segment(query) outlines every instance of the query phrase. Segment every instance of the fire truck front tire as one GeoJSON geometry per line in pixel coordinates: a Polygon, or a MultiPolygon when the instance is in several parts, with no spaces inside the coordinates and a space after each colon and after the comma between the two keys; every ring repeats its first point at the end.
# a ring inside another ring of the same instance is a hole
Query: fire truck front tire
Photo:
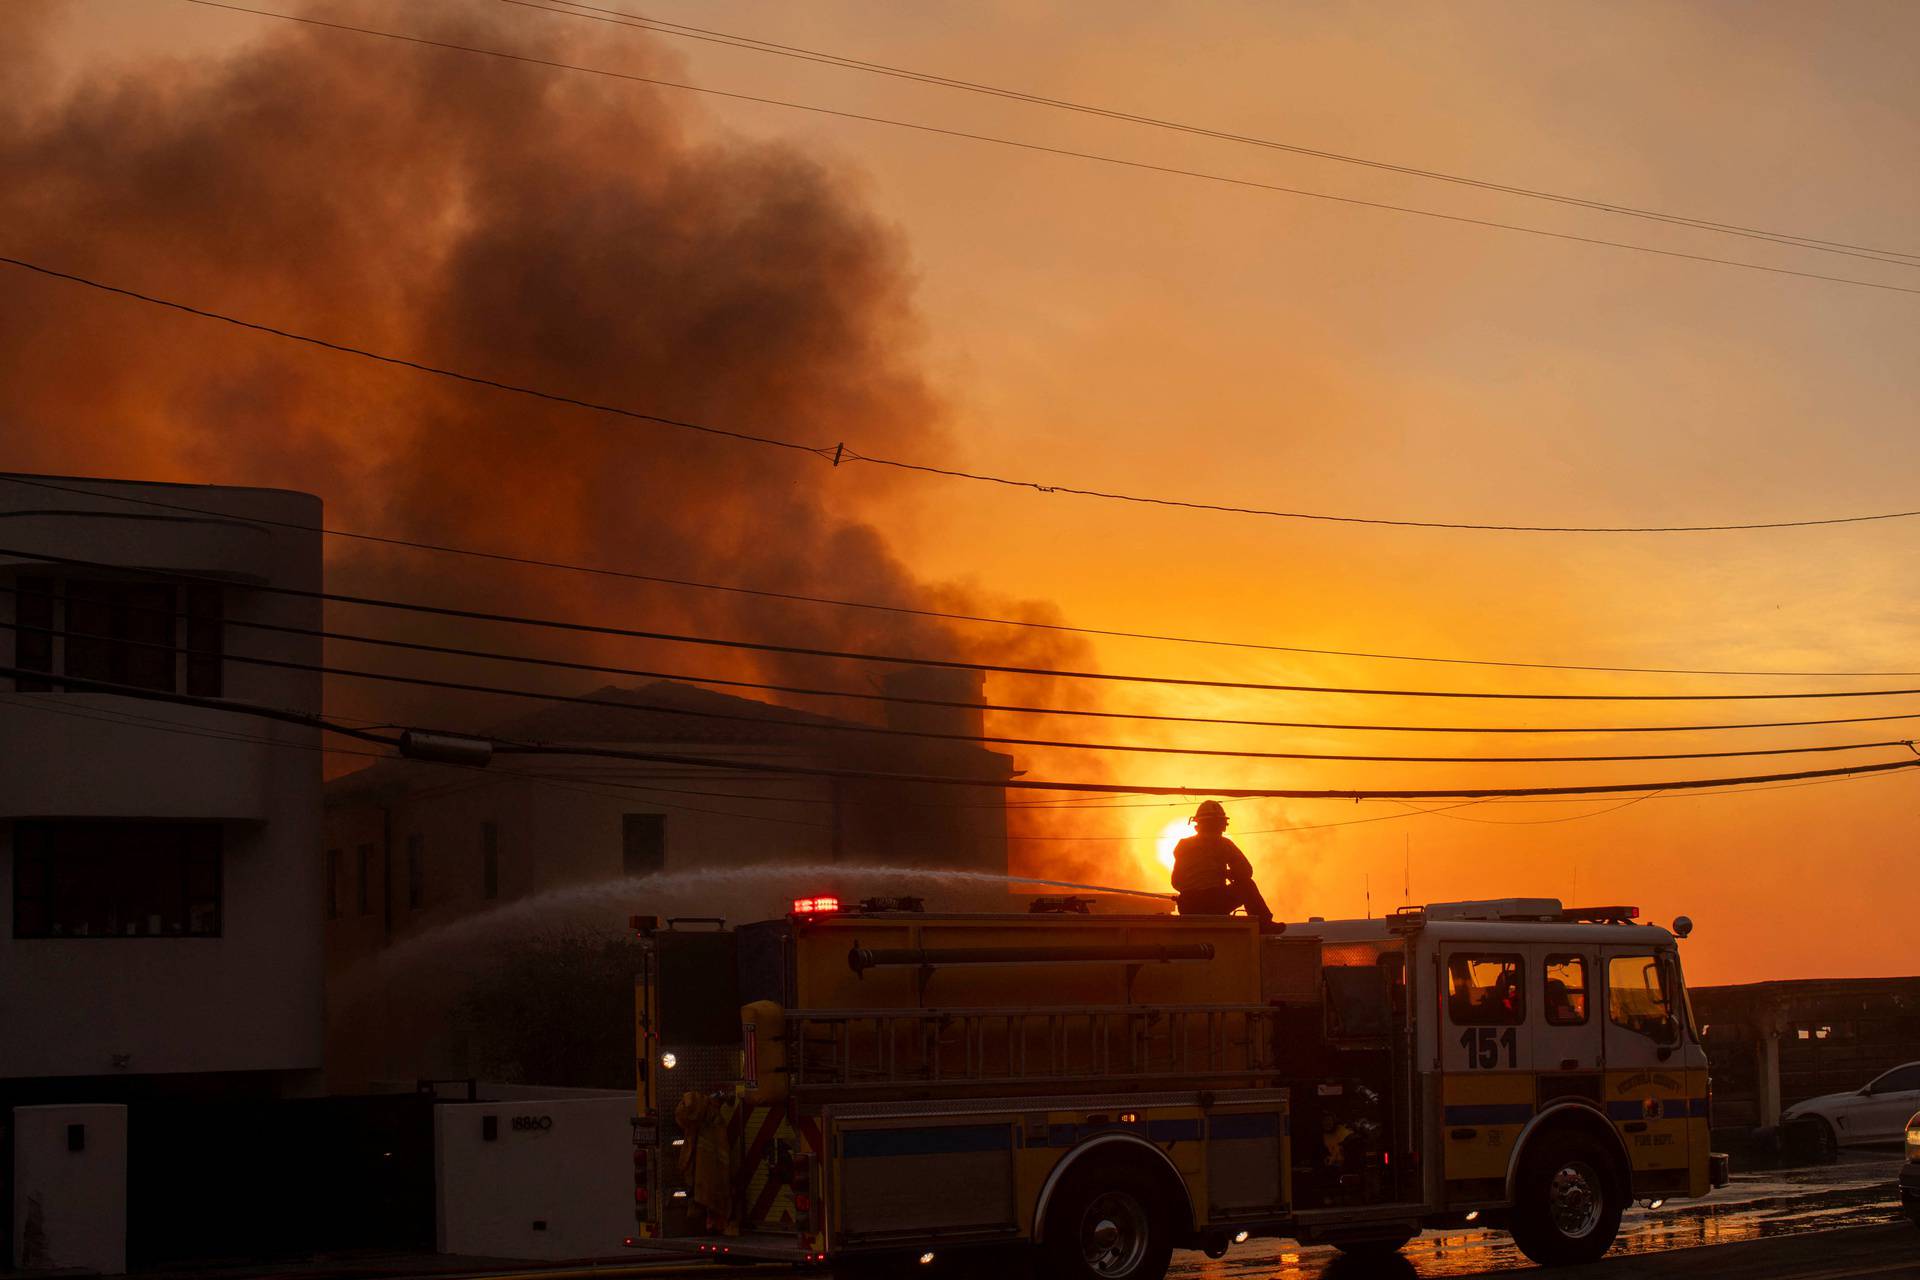
{"type": "Polygon", "coordinates": [[[1592,1136],[1571,1130],[1544,1135],[1528,1154],[1520,1170],[1509,1228],[1519,1250],[1540,1266],[1570,1265],[1596,1261],[1608,1251],[1617,1235],[1627,1192],[1614,1155],[1592,1136]]]}
{"type": "Polygon", "coordinates": [[[1165,1180],[1131,1160],[1091,1161],[1070,1172],[1056,1191],[1047,1211],[1042,1253],[1047,1280],[1163,1280],[1172,1255],[1174,1226],[1164,1207],[1170,1202],[1165,1180]]]}

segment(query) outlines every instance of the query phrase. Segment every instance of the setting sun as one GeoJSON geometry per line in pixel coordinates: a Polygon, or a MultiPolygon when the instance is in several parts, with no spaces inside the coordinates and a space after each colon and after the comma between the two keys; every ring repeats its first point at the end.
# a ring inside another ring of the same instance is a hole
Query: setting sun
{"type": "Polygon", "coordinates": [[[1174,850],[1179,841],[1196,833],[1192,819],[1184,816],[1165,825],[1157,838],[1157,854],[1161,864],[1170,870],[1174,864],[1174,850]]]}

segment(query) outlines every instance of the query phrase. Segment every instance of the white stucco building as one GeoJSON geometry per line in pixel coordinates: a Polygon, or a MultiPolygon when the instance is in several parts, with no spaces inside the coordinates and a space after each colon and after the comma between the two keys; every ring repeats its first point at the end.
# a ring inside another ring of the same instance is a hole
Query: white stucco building
{"type": "Polygon", "coordinates": [[[64,676],[318,714],[319,675],[241,661],[249,657],[319,663],[319,638],[247,627],[250,623],[317,629],[320,601],[270,593],[262,587],[321,588],[320,534],[321,507],[317,497],[289,491],[32,476],[0,479],[0,654],[15,673],[0,679],[0,898],[7,912],[0,950],[0,1105],[117,1102],[207,1090],[280,1097],[317,1088],[323,1037],[323,903],[319,864],[322,769],[316,730],[224,711],[62,686],[64,676]]]}

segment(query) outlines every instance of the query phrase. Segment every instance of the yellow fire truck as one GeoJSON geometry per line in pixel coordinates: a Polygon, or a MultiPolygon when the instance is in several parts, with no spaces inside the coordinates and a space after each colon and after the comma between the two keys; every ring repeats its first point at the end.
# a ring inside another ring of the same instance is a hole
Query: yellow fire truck
{"type": "Polygon", "coordinates": [[[1590,1260],[1607,1251],[1628,1202],[1703,1195],[1727,1180],[1727,1158],[1709,1152],[1707,1061],[1686,1000],[1674,930],[1636,923],[1633,908],[1567,909],[1551,898],[1439,904],[1373,919],[1262,926],[1242,917],[1092,914],[1084,900],[1040,900],[1030,915],[933,915],[912,899],[849,903],[802,899],[785,919],[736,927],[638,920],[647,960],[637,982],[636,1248],[733,1262],[783,1260],[852,1275],[978,1273],[989,1260],[1043,1259],[1046,1276],[1159,1280],[1175,1247],[1221,1255],[1252,1238],[1284,1237],[1358,1253],[1395,1251],[1424,1227],[1506,1226],[1527,1256],[1546,1265],[1590,1260]]]}

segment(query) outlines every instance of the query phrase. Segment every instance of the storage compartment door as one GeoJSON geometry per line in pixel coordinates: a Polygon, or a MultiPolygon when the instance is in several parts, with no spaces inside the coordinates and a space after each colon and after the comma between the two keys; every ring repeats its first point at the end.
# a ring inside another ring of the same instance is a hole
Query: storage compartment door
{"type": "Polygon", "coordinates": [[[836,1129],[832,1140],[839,1185],[837,1199],[840,1223],[838,1239],[847,1244],[874,1243],[948,1233],[958,1237],[1010,1235],[1016,1230],[1014,1149],[1015,1127],[1012,1118],[932,1122],[912,1118],[884,1122],[851,1122],[836,1129]]]}
{"type": "Polygon", "coordinates": [[[1275,1110],[1214,1112],[1208,1120],[1207,1177],[1208,1221],[1215,1222],[1262,1216],[1280,1211],[1287,1202],[1290,1171],[1285,1107],[1275,1110]]]}

